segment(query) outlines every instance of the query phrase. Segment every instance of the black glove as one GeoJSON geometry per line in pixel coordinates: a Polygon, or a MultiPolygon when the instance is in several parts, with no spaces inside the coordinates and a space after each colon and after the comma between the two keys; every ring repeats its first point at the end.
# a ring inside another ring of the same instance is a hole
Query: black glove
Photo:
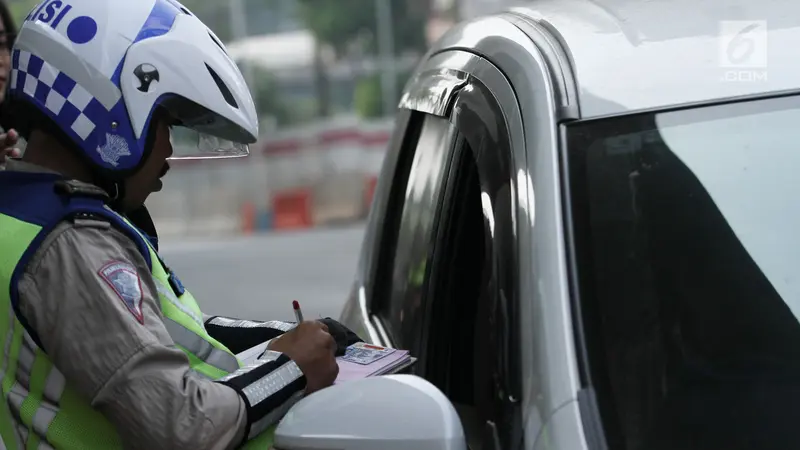
{"type": "Polygon", "coordinates": [[[364,342],[364,340],[362,339],[351,330],[334,319],[328,317],[323,319],[317,319],[328,327],[329,334],[334,338],[337,345],[336,356],[342,356],[346,353],[346,348],[351,345],[358,342],[364,342]]]}

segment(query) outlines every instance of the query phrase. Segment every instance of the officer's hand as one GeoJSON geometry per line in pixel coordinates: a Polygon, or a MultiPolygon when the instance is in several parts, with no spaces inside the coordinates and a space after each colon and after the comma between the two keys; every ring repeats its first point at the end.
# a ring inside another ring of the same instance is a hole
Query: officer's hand
{"type": "Polygon", "coordinates": [[[284,353],[295,361],[307,379],[306,395],[332,385],[338,375],[339,369],[335,358],[336,342],[329,333],[326,325],[317,321],[304,321],[294,328],[272,341],[269,346],[270,350],[284,353]]]}
{"type": "Polygon", "coordinates": [[[0,163],[5,162],[5,159],[10,157],[17,158],[21,156],[20,150],[14,147],[18,143],[19,135],[15,130],[12,129],[5,133],[0,133],[0,163]]]}
{"type": "Polygon", "coordinates": [[[364,340],[351,330],[344,325],[333,319],[328,317],[323,319],[318,319],[318,321],[324,324],[328,327],[328,331],[333,337],[337,345],[336,356],[345,356],[346,350],[349,346],[359,342],[364,342],[364,340]]]}

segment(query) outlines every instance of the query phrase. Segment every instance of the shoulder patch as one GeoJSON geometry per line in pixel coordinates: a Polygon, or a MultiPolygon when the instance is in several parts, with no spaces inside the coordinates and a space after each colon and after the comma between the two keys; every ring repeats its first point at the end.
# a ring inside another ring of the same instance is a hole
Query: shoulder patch
{"type": "Polygon", "coordinates": [[[129,310],[140,324],[144,323],[143,317],[142,304],[143,297],[140,278],[135,267],[129,263],[120,261],[112,261],[103,266],[98,273],[115,292],[129,310]]]}

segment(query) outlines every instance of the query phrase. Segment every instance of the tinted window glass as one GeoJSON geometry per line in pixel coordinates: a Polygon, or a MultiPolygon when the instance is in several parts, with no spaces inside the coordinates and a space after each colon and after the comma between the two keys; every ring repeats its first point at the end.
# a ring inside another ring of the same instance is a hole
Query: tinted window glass
{"type": "MultiPolygon", "coordinates": [[[[490,262],[486,260],[489,240],[482,210],[481,191],[475,159],[472,150],[465,144],[457,144],[457,154],[453,160],[444,196],[444,202],[430,269],[430,295],[425,323],[423,358],[418,365],[418,373],[442,390],[454,405],[462,418],[469,441],[473,444],[483,427],[476,412],[476,348],[484,350],[488,332],[477,333],[480,309],[486,317],[490,262]]],[[[480,387],[488,387],[488,382],[480,387]]]]}
{"type": "MultiPolygon", "coordinates": [[[[434,235],[435,219],[440,204],[441,192],[455,138],[455,130],[447,120],[429,116],[425,120],[414,153],[403,202],[397,238],[389,250],[391,257],[388,261],[382,261],[380,285],[376,288],[376,295],[384,296],[387,301],[377,312],[387,325],[387,330],[397,345],[413,349],[420,335],[420,325],[424,281],[434,235]]],[[[381,255],[381,259],[389,256],[381,255]]]]}
{"type": "Polygon", "coordinates": [[[799,448],[800,428],[796,424],[800,406],[800,277],[800,209],[797,205],[800,129],[800,103],[797,98],[781,98],[575,124],[569,131],[570,176],[582,299],[590,313],[593,334],[588,345],[604,369],[598,378],[608,380],[604,420],[616,417],[627,449],[776,448],[799,448]]]}

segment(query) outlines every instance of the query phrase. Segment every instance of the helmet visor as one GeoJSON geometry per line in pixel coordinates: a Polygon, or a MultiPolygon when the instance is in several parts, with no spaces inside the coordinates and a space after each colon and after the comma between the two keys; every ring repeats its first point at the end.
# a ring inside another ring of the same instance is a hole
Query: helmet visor
{"type": "Polygon", "coordinates": [[[170,127],[170,138],[173,150],[173,154],[169,159],[214,159],[244,157],[249,154],[249,148],[248,144],[236,142],[215,136],[182,126],[174,125],[170,127]]]}
{"type": "Polygon", "coordinates": [[[173,156],[169,159],[213,159],[243,157],[249,155],[249,148],[248,143],[254,143],[258,139],[254,135],[223,116],[196,103],[178,96],[164,99],[157,112],[170,126],[170,138],[173,148],[173,156]]]}

